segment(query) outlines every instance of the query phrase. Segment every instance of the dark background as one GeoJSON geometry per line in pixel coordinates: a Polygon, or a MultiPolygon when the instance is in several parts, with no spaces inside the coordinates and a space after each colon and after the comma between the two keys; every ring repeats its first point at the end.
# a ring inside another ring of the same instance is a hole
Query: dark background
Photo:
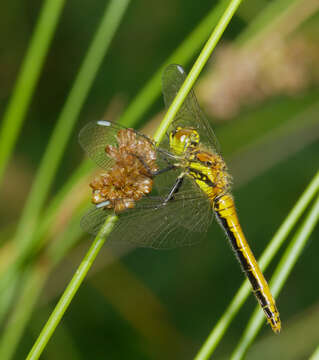
{"type": "MultiPolygon", "coordinates": [[[[80,289],[42,356],[45,359],[192,359],[232,299],[244,278],[222,231],[215,222],[201,245],[169,251],[156,251],[149,249],[126,250],[115,260],[110,258],[107,246],[101,253],[87,280],[80,289]]],[[[218,116],[211,111],[200,95],[204,92],[198,88],[198,97],[215,130],[234,179],[234,195],[243,229],[255,254],[259,256],[318,169],[319,149],[318,136],[319,92],[315,75],[308,77],[305,85],[290,91],[285,90],[269,91],[257,101],[247,101],[232,115],[218,116]],[[309,122],[309,108],[314,119],[309,122]]],[[[212,1],[142,1],[131,3],[107,54],[81,113],[72,139],[68,147],[54,185],[53,193],[63,185],[83,158],[83,153],[77,142],[77,132],[87,121],[100,118],[117,100],[121,109],[127,105],[162,63],[211,9],[212,1]]],[[[71,1],[66,4],[15,150],[7,171],[1,193],[1,223],[4,228],[17,222],[30,185],[57,118],[106,4],[104,1],[71,1]]],[[[319,324],[318,279],[319,230],[317,226],[277,300],[283,325],[281,336],[274,336],[265,324],[256,341],[247,354],[248,359],[304,359],[310,355],[318,343],[319,324]]],[[[0,99],[0,112],[3,113],[11,93],[42,4],[40,1],[22,1],[11,0],[0,3],[0,70],[1,76],[0,99]]],[[[51,276],[30,321],[15,358],[24,358],[92,240],[85,235],[78,247],[69,253],[51,276]]],[[[270,2],[247,0],[235,16],[217,48],[216,54],[226,43],[232,44],[238,36],[270,2]]],[[[218,347],[214,358],[227,359],[237,343],[256,304],[251,294],[218,347]]],[[[313,45],[319,34],[319,15],[315,13],[284,40],[293,45],[296,38],[313,45]]],[[[141,126],[164,108],[160,98],[139,122],[141,126]]],[[[269,279],[283,252],[281,250],[265,273],[269,279]]],[[[318,72],[317,63],[311,58],[306,65],[309,72],[318,72]]],[[[218,68],[212,60],[204,71],[203,78],[218,68]]],[[[308,54],[301,49],[297,54],[298,59],[307,58],[308,54]]],[[[314,49],[310,56],[318,56],[318,47],[314,49]]],[[[229,83],[229,90],[240,85],[229,83]]]]}

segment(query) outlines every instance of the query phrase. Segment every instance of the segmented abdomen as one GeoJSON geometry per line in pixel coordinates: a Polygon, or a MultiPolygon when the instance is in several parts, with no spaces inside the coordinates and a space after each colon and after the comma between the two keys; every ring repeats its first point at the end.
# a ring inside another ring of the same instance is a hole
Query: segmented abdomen
{"type": "Polygon", "coordinates": [[[211,200],[217,216],[229,239],[232,247],[245,273],[251,284],[253,291],[265,314],[270,325],[275,333],[280,333],[281,325],[279,314],[274,299],[271,294],[268,284],[264,277],[252,252],[244,235],[239,222],[233,199],[228,193],[211,200]]]}

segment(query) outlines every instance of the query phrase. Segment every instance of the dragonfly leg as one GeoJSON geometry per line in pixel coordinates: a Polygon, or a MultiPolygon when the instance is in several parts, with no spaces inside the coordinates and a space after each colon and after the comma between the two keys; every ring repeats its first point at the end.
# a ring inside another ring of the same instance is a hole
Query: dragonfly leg
{"type": "Polygon", "coordinates": [[[166,205],[170,200],[174,199],[174,195],[177,194],[182,185],[184,178],[185,173],[181,173],[175,182],[171,189],[167,195],[163,203],[163,205],[166,205]]]}
{"type": "Polygon", "coordinates": [[[152,171],[150,168],[141,156],[138,155],[133,153],[130,153],[130,155],[135,156],[142,164],[145,168],[147,172],[150,177],[154,177],[155,176],[171,170],[175,168],[175,165],[171,164],[169,164],[169,166],[163,169],[156,171],[152,171]]]}
{"type": "Polygon", "coordinates": [[[151,172],[151,175],[154,176],[161,174],[174,169],[176,168],[176,166],[172,164],[169,165],[169,166],[163,169],[153,172],[151,172]]]}

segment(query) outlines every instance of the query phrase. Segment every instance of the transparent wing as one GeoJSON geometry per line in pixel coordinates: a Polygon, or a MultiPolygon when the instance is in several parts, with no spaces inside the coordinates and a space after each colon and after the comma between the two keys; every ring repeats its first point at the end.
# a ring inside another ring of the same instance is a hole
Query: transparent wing
{"type": "MultiPolygon", "coordinates": [[[[162,195],[167,194],[172,187],[175,183],[178,177],[184,169],[183,167],[177,167],[172,169],[168,171],[165,171],[157,175],[153,179],[153,189],[156,190],[158,194],[162,195]]],[[[175,157],[165,156],[165,152],[162,154],[162,149],[158,149],[157,158],[156,162],[160,169],[168,168],[171,164],[175,164],[180,162],[180,160],[173,158],[175,157]]],[[[183,184],[183,191],[185,188],[183,184]]]]}
{"type": "MultiPolygon", "coordinates": [[[[168,131],[169,133],[178,126],[195,128],[199,133],[201,142],[209,149],[219,153],[219,144],[207,119],[199,106],[193,90],[191,90],[184,101],[168,131]]],[[[162,89],[166,108],[168,108],[172,102],[183,83],[186,78],[186,74],[181,65],[171,64],[165,68],[162,79],[162,89]]]]}
{"type": "MultiPolygon", "coordinates": [[[[116,224],[108,240],[114,242],[121,241],[127,241],[143,247],[150,247],[158,249],[165,249],[183,246],[191,245],[198,242],[201,238],[200,234],[206,232],[213,218],[213,212],[206,196],[202,196],[201,192],[196,192],[194,197],[194,191],[186,190],[176,194],[174,199],[163,205],[163,197],[146,197],[137,203],[135,209],[129,209],[119,215],[119,220],[116,224]]],[[[81,224],[84,229],[91,234],[96,235],[106,218],[112,211],[94,208],[82,218],[81,224]]]]}
{"type": "Polygon", "coordinates": [[[99,166],[104,169],[108,169],[112,166],[113,162],[111,158],[107,156],[105,149],[106,145],[116,145],[117,143],[116,136],[121,127],[110,122],[106,121],[93,121],[85,125],[81,130],[79,134],[79,141],[81,145],[90,158],[99,166]]]}
{"type": "MultiPolygon", "coordinates": [[[[81,145],[88,155],[97,165],[106,170],[110,169],[113,164],[113,159],[110,158],[105,151],[106,145],[117,145],[117,135],[120,130],[126,128],[108,121],[102,120],[90,122],[85,126],[81,130],[79,134],[79,141],[81,145]]],[[[137,137],[141,137],[146,140],[154,146],[152,140],[146,136],[133,130],[137,137]]]]}

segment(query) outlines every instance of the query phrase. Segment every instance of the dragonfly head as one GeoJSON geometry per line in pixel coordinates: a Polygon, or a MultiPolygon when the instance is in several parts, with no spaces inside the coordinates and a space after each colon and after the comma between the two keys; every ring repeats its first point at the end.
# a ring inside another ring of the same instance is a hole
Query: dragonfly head
{"type": "Polygon", "coordinates": [[[191,128],[186,128],[178,127],[170,133],[169,137],[170,147],[172,152],[177,155],[182,155],[187,151],[194,148],[198,147],[200,139],[200,137],[198,133],[195,129],[191,128]]]}

